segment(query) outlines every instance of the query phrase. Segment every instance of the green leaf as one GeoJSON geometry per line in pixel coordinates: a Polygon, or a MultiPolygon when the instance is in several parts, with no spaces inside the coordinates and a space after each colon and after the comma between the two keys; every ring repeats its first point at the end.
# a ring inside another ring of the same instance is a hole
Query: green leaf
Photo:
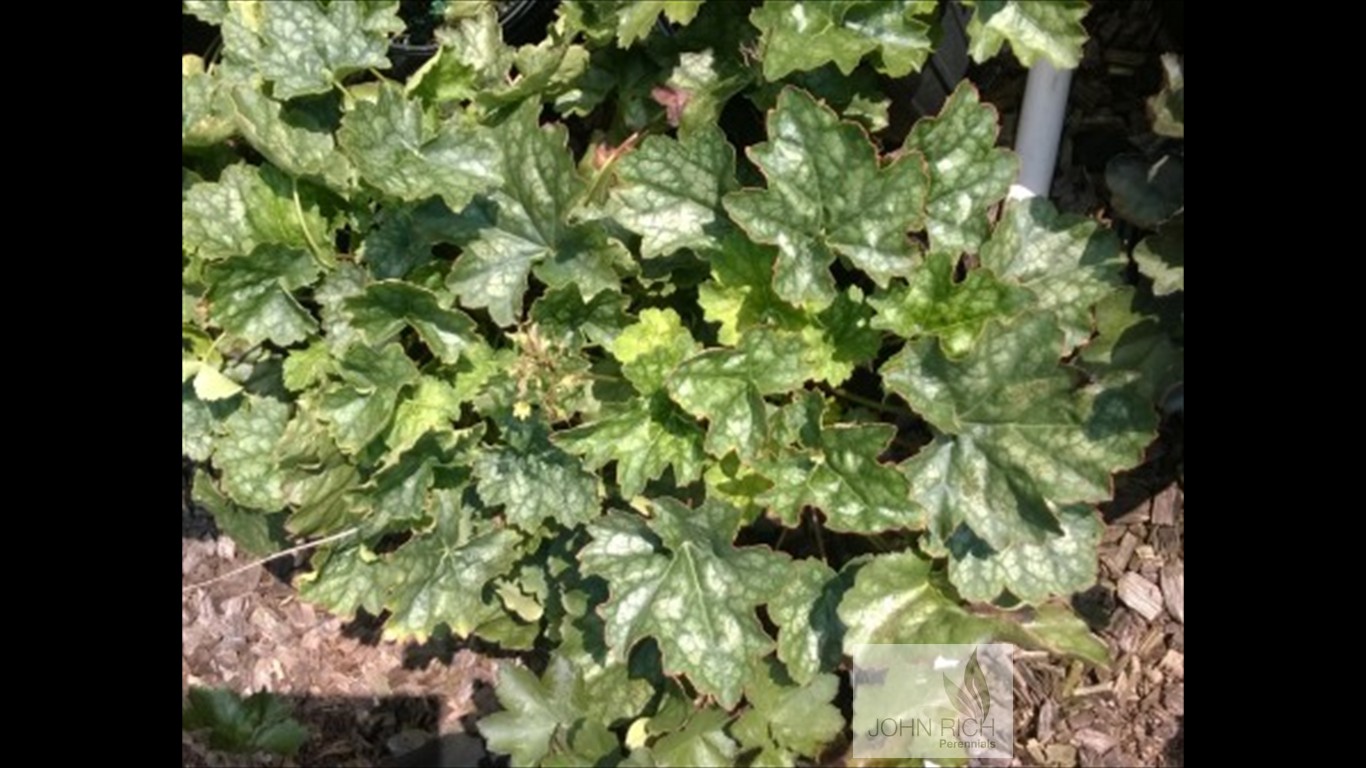
{"type": "Polygon", "coordinates": [[[284,493],[281,485],[282,477],[273,451],[284,434],[289,417],[289,406],[275,399],[247,396],[240,407],[223,421],[223,434],[215,443],[214,464],[222,473],[221,486],[228,497],[244,506],[269,511],[279,510],[284,504],[284,493]]]}
{"type": "Polygon", "coordinates": [[[929,181],[923,158],[912,151],[881,167],[875,149],[859,125],[841,121],[836,113],[797,89],[784,89],[768,119],[769,141],[749,148],[749,155],[769,180],[767,190],[746,189],[726,195],[723,202],[733,219],[757,242],[778,245],[779,254],[773,280],[777,294],[789,302],[820,309],[835,298],[835,282],[828,268],[839,253],[885,288],[891,277],[908,275],[913,267],[912,248],[906,232],[923,229],[929,181]]]}
{"type": "Polygon", "coordinates": [[[521,552],[522,536],[507,527],[474,532],[469,510],[458,500],[458,491],[448,491],[438,496],[437,528],[429,533],[415,537],[391,555],[380,577],[387,588],[386,606],[392,613],[385,626],[385,639],[401,640],[412,638],[422,643],[444,622],[458,637],[465,637],[503,612],[495,602],[483,598],[485,584],[510,571],[521,552]]]}
{"type": "Polygon", "coordinates": [[[351,315],[351,324],[361,332],[372,345],[380,345],[394,337],[406,326],[410,326],[439,360],[452,364],[458,360],[463,351],[479,340],[475,322],[462,312],[444,307],[437,294],[403,281],[387,280],[368,284],[363,294],[345,300],[346,309],[351,315]]]}
{"type": "Polygon", "coordinates": [[[566,148],[567,133],[562,125],[543,130],[538,121],[539,108],[527,103],[496,130],[503,144],[506,182],[487,202],[467,212],[478,234],[461,255],[449,274],[448,283],[467,307],[486,307],[495,323],[508,327],[520,316],[527,278],[534,266],[551,258],[549,272],[538,272],[539,277],[558,287],[577,282],[581,295],[590,301],[602,289],[620,290],[615,270],[629,255],[620,243],[608,238],[594,221],[571,225],[568,219],[585,187],[566,148]]]}
{"type": "Polygon", "coordinates": [[[1027,648],[1042,649],[1077,657],[1101,665],[1109,663],[1106,646],[1088,632],[1084,623],[1066,608],[1047,604],[1034,611],[1022,611],[1018,619],[1009,614],[975,614],[964,609],[945,593],[943,585],[931,574],[931,562],[912,551],[877,556],[859,568],[852,587],[844,596],[837,613],[847,627],[844,639],[845,652],[851,656],[855,645],[874,643],[953,644],[974,644],[984,642],[1011,642],[1027,648]]]}
{"type": "Polygon", "coordinates": [[[612,189],[614,215],[625,227],[643,236],[641,255],[645,258],[667,255],[681,248],[717,247],[719,236],[729,224],[721,207],[722,196],[734,188],[735,152],[723,133],[714,126],[697,131],[680,141],[661,136],[650,136],[616,163],[615,169],[620,185],[612,189]]]}
{"type": "Polygon", "coordinates": [[[182,246],[188,253],[210,260],[250,254],[261,244],[276,244],[298,250],[311,250],[310,240],[321,243],[332,242],[332,229],[315,207],[295,207],[292,181],[271,166],[255,167],[236,163],[224,168],[217,182],[199,182],[190,187],[182,202],[182,246]]]}
{"type": "Polygon", "coordinates": [[[232,106],[231,117],[244,138],[274,165],[295,177],[318,177],[334,189],[344,193],[355,187],[354,171],[345,157],[338,153],[331,133],[324,130],[312,130],[292,115],[283,111],[281,104],[253,88],[240,85],[229,91],[228,103],[232,106]]]}
{"type": "Polygon", "coordinates": [[[1152,163],[1138,155],[1127,154],[1114,157],[1107,163],[1105,177],[1115,211],[1119,216],[1144,229],[1155,229],[1184,209],[1184,163],[1179,156],[1165,155],[1152,163]]]}
{"type": "Polygon", "coordinates": [[[628,47],[637,40],[645,38],[653,28],[661,12],[674,24],[686,25],[696,16],[702,5],[703,0],[641,0],[637,2],[621,4],[618,26],[618,45],[623,48],[628,47]]]}
{"type": "Polygon", "coordinates": [[[398,15],[398,1],[369,1],[321,4],[314,2],[266,3],[259,5],[261,46],[257,63],[263,76],[274,83],[274,97],[285,100],[301,95],[326,92],[337,86],[346,75],[371,68],[387,69],[391,64],[386,56],[390,35],[404,30],[398,15]]]}
{"type": "Polygon", "coordinates": [[[235,130],[231,115],[225,114],[220,99],[220,83],[218,79],[203,73],[203,62],[197,56],[187,55],[182,61],[182,145],[188,147],[205,147],[217,144],[230,138],[235,130]]]}
{"type": "Polygon", "coordinates": [[[1001,221],[980,253],[981,263],[1003,280],[1014,282],[1030,290],[1035,296],[1034,306],[1055,313],[1065,332],[1066,348],[1071,349],[1086,341],[1092,332],[1091,307],[1122,285],[1125,262],[1116,236],[1093,220],[1073,215],[1060,215],[1050,202],[1040,197],[1008,203],[1001,221]]]}
{"type": "Polygon", "coordinates": [[[235,399],[220,401],[208,402],[199,398],[190,382],[185,382],[182,389],[182,453],[194,461],[207,461],[213,449],[213,445],[221,429],[221,422],[238,407],[239,401],[235,399]]]}
{"type": "Polygon", "coordinates": [[[1156,403],[1183,377],[1183,359],[1181,351],[1174,345],[1170,334],[1157,317],[1145,313],[1140,304],[1139,294],[1133,288],[1124,288],[1096,306],[1097,335],[1080,353],[1079,364],[1106,388],[1131,388],[1145,402],[1156,403]]]}
{"type": "Polygon", "coordinates": [[[508,447],[484,452],[474,464],[480,498],[490,506],[502,505],[510,523],[533,532],[548,519],[568,528],[589,522],[600,514],[597,479],[583,470],[579,462],[548,441],[544,427],[536,422],[507,424],[504,434],[508,447]]]}
{"type": "MultiPolygon", "coordinates": [[[[405,95],[415,98],[428,107],[472,100],[480,92],[481,78],[475,66],[463,58],[460,50],[450,45],[442,45],[436,54],[429,59],[408,77],[404,86],[405,95]]],[[[501,49],[501,38],[497,42],[501,49]]]]}
{"type": "Polygon", "coordinates": [[[588,703],[588,697],[575,667],[561,655],[554,654],[540,679],[527,669],[509,664],[500,665],[496,694],[503,710],[481,718],[478,723],[479,731],[487,741],[490,750],[511,756],[513,763],[519,765],[535,765],[551,752],[553,739],[559,734],[566,734],[582,720],[580,712],[588,703]]]}
{"type": "Polygon", "coordinates": [[[284,474],[281,486],[287,503],[294,509],[285,526],[295,535],[331,534],[352,526],[355,512],[353,493],[361,483],[358,469],[343,456],[320,419],[311,396],[303,399],[274,450],[284,474]]]}
{"type": "Polygon", "coordinates": [[[928,20],[916,17],[924,14],[924,4],[903,0],[888,2],[785,0],[766,0],[763,5],[751,12],[750,19],[762,32],[760,49],[765,79],[776,81],[795,71],[812,70],[832,61],[844,74],[849,74],[866,54],[879,53],[879,70],[894,77],[903,77],[923,66],[933,49],[928,20]]]}
{"type": "Polygon", "coordinates": [[[952,555],[949,561],[949,577],[961,596],[969,601],[993,602],[1006,591],[1025,603],[1039,603],[1053,596],[1064,596],[1085,590],[1096,582],[1097,548],[1105,526],[1090,505],[1072,505],[1059,510],[1057,514],[1065,534],[1051,537],[1039,545],[1023,542],[996,551],[962,526],[947,543],[952,555]]]}
{"type": "Polygon", "coordinates": [[[970,270],[962,281],[954,282],[955,259],[945,252],[930,253],[905,286],[897,286],[867,300],[878,312],[871,322],[872,327],[887,330],[908,339],[929,335],[938,336],[944,353],[957,359],[970,350],[989,320],[1007,318],[1026,308],[1031,297],[1027,290],[1001,281],[989,270],[981,268],[970,270]]]}
{"type": "Polygon", "coordinates": [[[395,411],[394,420],[385,438],[388,449],[383,462],[387,464],[394,461],[427,434],[454,434],[453,424],[461,417],[461,405],[465,400],[454,386],[442,380],[424,375],[418,379],[417,385],[408,396],[398,403],[395,411]]]}
{"type": "MultiPolygon", "coordinates": [[[[761,502],[773,504],[784,522],[796,526],[803,506],[813,506],[823,510],[826,528],[837,531],[868,534],[923,526],[923,514],[911,500],[906,479],[894,468],[878,461],[878,455],[886,449],[896,431],[895,426],[884,424],[851,425],[847,424],[820,429],[809,451],[792,452],[781,458],[770,477],[776,483],[773,489],[759,498],[761,502]]],[[[767,473],[769,468],[760,464],[761,471],[767,473]]]]}
{"type": "Polygon", "coordinates": [[[390,343],[377,350],[367,346],[351,346],[339,366],[340,381],[325,389],[319,407],[320,413],[327,422],[339,446],[348,454],[356,454],[385,430],[394,414],[401,389],[419,379],[419,371],[397,343],[390,343]]]}
{"type": "Polygon", "coordinates": [[[607,348],[631,321],[626,312],[629,300],[620,294],[601,292],[586,302],[576,286],[568,286],[563,288],[550,289],[533,304],[530,313],[532,321],[538,325],[544,335],[572,341],[571,346],[599,345],[607,348]]]}
{"type": "Polygon", "coordinates": [[[734,765],[739,746],[726,735],[725,728],[730,719],[727,713],[715,707],[708,707],[695,713],[683,728],[664,736],[649,749],[653,765],[664,766],[690,766],[722,768],[734,765]]]}
{"type": "Polygon", "coordinates": [[[1184,213],[1179,213],[1160,226],[1156,234],[1148,236],[1135,247],[1133,257],[1141,272],[1153,280],[1153,294],[1161,296],[1184,290],[1184,213]]]}
{"type": "Polygon", "coordinates": [[[515,78],[505,76],[476,94],[476,100],[484,109],[495,114],[524,100],[538,103],[543,100],[549,100],[566,91],[579,79],[588,66],[589,53],[584,47],[553,36],[533,45],[519,47],[511,59],[517,74],[515,78]]]}
{"type": "Polygon", "coordinates": [[[212,323],[254,345],[268,340],[280,346],[287,346],[307,339],[317,328],[317,322],[290,292],[311,284],[319,274],[318,266],[308,253],[277,246],[260,246],[249,255],[233,257],[210,265],[205,271],[209,286],[206,296],[209,302],[212,323]]]}
{"type": "Polygon", "coordinates": [[[432,198],[418,205],[391,205],[384,207],[376,217],[372,228],[365,236],[357,253],[377,279],[403,278],[417,268],[431,261],[433,246],[441,242],[456,242],[468,235],[464,227],[465,222],[450,210],[440,199],[432,198]]]}
{"type": "Polygon", "coordinates": [[[497,187],[502,181],[499,159],[499,145],[487,129],[452,119],[433,127],[418,103],[405,100],[398,85],[383,84],[374,102],[362,101],[343,120],[337,136],[340,145],[356,166],[365,181],[386,194],[404,200],[417,202],[438,194],[452,210],[460,210],[477,195],[497,187]]]}
{"type": "Polygon", "coordinates": [[[1136,465],[1153,434],[1155,418],[1150,408],[1119,393],[1077,388],[1077,372],[1058,363],[1064,336],[1048,313],[1029,313],[1008,327],[990,323],[976,347],[960,361],[951,361],[930,339],[911,343],[881,367],[885,387],[901,396],[945,436],[923,449],[913,468],[928,477],[911,477],[917,500],[929,510],[932,530],[949,531],[960,520],[998,551],[1021,542],[1038,544],[1061,531],[1052,509],[1056,505],[1097,502],[1111,496],[1111,474],[1136,465]]]}
{"type": "Polygon", "coordinates": [[[206,402],[213,402],[231,398],[242,392],[242,386],[226,376],[215,367],[198,361],[183,361],[183,372],[193,372],[193,377],[192,385],[198,398],[206,402]]]}
{"type": "Polygon", "coordinates": [[[336,365],[325,343],[321,341],[315,341],[307,347],[291,350],[285,359],[282,366],[283,383],[290,391],[299,392],[321,382],[336,371],[336,365]]]}
{"type": "Polygon", "coordinates": [[[654,516],[648,527],[638,516],[613,513],[587,526],[593,541],[579,553],[584,573],[606,578],[613,597],[600,609],[607,622],[606,638],[614,656],[621,658],[637,641],[653,636],[660,646],[666,673],[684,674],[699,691],[712,695],[726,708],[734,707],[740,698],[748,659],[767,653],[773,645],[759,623],[754,609],[769,600],[786,575],[789,559],[764,547],[735,548],[731,543],[740,512],[730,505],[710,500],[694,510],[666,497],[650,504],[654,516]]]}
{"type": "Polygon", "coordinates": [[[616,461],[616,477],[623,498],[628,499],[640,494],[648,481],[658,479],[671,466],[675,485],[682,486],[699,478],[705,457],[702,447],[703,431],[663,394],[657,394],[648,398],[641,398],[623,406],[608,408],[593,421],[554,435],[554,441],[566,450],[583,458],[586,468],[596,471],[609,462],[616,461]]]}
{"type": "Polygon", "coordinates": [[[361,609],[376,617],[384,608],[385,586],[379,579],[381,567],[376,556],[360,543],[348,546],[326,547],[314,554],[310,562],[313,570],[298,577],[296,583],[301,599],[323,607],[335,616],[349,620],[361,609]]]}
{"type": "Polygon", "coordinates": [[[337,268],[326,275],[314,291],[314,299],[320,306],[319,314],[323,333],[323,342],[334,357],[342,357],[351,346],[362,343],[360,332],[352,326],[350,313],[345,311],[345,300],[362,294],[365,286],[371,278],[365,269],[353,263],[344,261],[339,263],[337,268]]]}
{"type": "Polygon", "coordinates": [[[673,400],[694,416],[709,420],[706,444],[707,452],[720,458],[734,448],[742,457],[754,455],[764,443],[768,429],[762,395],[784,393],[799,388],[808,377],[803,358],[807,348],[797,336],[756,329],[745,336],[739,348],[709,350],[684,362],[676,368],[666,385],[673,400]]]}
{"type": "Polygon", "coordinates": [[[622,365],[622,371],[642,395],[648,396],[661,389],[672,372],[680,363],[696,354],[700,349],[673,309],[655,309],[647,308],[640,311],[637,322],[623,330],[612,343],[611,352],[622,365]]]}
{"type": "Polygon", "coordinates": [[[744,237],[732,236],[723,239],[720,249],[709,253],[712,279],[698,287],[698,301],[708,321],[721,324],[716,337],[720,343],[733,346],[739,343],[742,332],[757,326],[772,325],[787,328],[799,328],[805,324],[805,316],[800,310],[778,297],[773,288],[772,278],[777,249],[756,244],[744,237]]]}
{"type": "Polygon", "coordinates": [[[761,748],[758,764],[792,765],[797,756],[816,757],[824,745],[834,740],[844,727],[844,718],[839,709],[831,703],[838,691],[839,681],[834,674],[820,674],[803,684],[794,683],[781,663],[770,657],[759,662],[746,688],[746,698],[751,705],[731,728],[746,748],[761,748]]]}
{"type": "Polygon", "coordinates": [[[838,385],[851,375],[855,366],[875,358],[881,346],[882,335],[869,325],[873,312],[864,301],[861,289],[854,285],[836,295],[834,302],[818,313],[802,311],[780,299],[773,290],[771,279],[774,257],[773,249],[751,243],[744,237],[726,237],[722,249],[710,252],[713,279],[699,286],[698,301],[708,321],[721,323],[716,337],[722,344],[737,345],[743,332],[753,328],[767,326],[796,332],[803,348],[802,363],[809,377],[838,385]]]}
{"type": "Polygon", "coordinates": [[[585,690],[590,694],[581,705],[580,714],[592,720],[606,724],[619,724],[639,716],[656,695],[656,688],[664,685],[657,646],[652,642],[643,643],[625,659],[610,658],[604,635],[605,624],[596,608],[608,598],[606,585],[600,578],[585,579],[579,574],[573,553],[566,548],[562,560],[550,569],[563,568],[551,586],[559,589],[558,599],[548,596],[547,613],[551,613],[558,603],[564,615],[558,624],[560,642],[556,652],[568,659],[575,665],[585,690]]]}
{"type": "Polygon", "coordinates": [[[823,673],[835,671],[841,661],[843,628],[836,610],[847,584],[823,562],[813,558],[792,561],[783,589],[772,598],[767,608],[769,616],[778,627],[777,656],[785,665],[793,680],[802,685],[809,684],[823,673]]]}
{"type": "Polygon", "coordinates": [[[329,441],[320,455],[314,458],[317,464],[316,469],[296,470],[289,473],[282,485],[287,501],[295,510],[285,523],[289,531],[297,535],[329,534],[338,532],[352,525],[354,511],[352,495],[360,484],[359,471],[345,459],[329,441]]]}
{"type": "Polygon", "coordinates": [[[193,501],[212,514],[217,527],[245,551],[256,557],[264,557],[283,549],[286,544],[283,515],[279,513],[267,513],[239,507],[218,491],[211,477],[202,470],[196,470],[192,493],[193,501]]]}
{"type": "Polygon", "coordinates": [[[228,12],[228,0],[183,0],[183,10],[207,23],[214,24],[222,24],[228,12]]]}
{"type": "Polygon", "coordinates": [[[1029,67],[1042,57],[1058,69],[1072,69],[1078,66],[1087,35],[1081,22],[1090,7],[1085,0],[978,0],[969,4],[975,9],[967,28],[970,55],[980,64],[998,54],[1003,44],[1008,42],[1015,57],[1023,66],[1029,67]]]}
{"type": "Polygon", "coordinates": [[[930,176],[930,190],[927,208],[930,248],[956,255],[960,252],[975,253],[988,234],[987,210],[1005,197],[1019,170],[1019,161],[1011,151],[996,146],[998,135],[998,113],[994,107],[981,104],[977,89],[967,80],[957,86],[936,117],[919,120],[907,137],[903,147],[918,151],[927,159],[930,176]]]}
{"type": "Polygon", "coordinates": [[[878,355],[882,344],[882,334],[872,327],[873,309],[865,302],[862,290],[855,285],[838,294],[833,304],[812,317],[808,315],[809,325],[801,331],[808,344],[808,356],[817,355],[822,360],[819,369],[813,373],[813,378],[824,380],[833,386],[839,386],[852,375],[855,367],[872,360],[878,355]]]}
{"type": "Polygon", "coordinates": [[[399,531],[421,527],[429,512],[428,495],[433,485],[437,469],[445,458],[438,438],[422,441],[392,463],[377,471],[360,491],[358,504],[365,507],[361,521],[362,535],[370,537],[393,531],[399,531]]]}
{"type": "Polygon", "coordinates": [[[292,757],[309,737],[308,731],[290,716],[290,706],[269,692],[261,691],[243,699],[230,690],[192,688],[188,692],[187,705],[182,712],[182,728],[188,731],[208,729],[210,748],[238,753],[249,753],[261,750],[292,757]]]}

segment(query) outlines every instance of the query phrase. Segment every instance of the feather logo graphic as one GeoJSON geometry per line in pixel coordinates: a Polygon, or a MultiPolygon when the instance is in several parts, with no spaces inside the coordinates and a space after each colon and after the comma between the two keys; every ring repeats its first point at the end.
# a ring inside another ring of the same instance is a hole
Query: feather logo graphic
{"type": "Polygon", "coordinates": [[[964,718],[982,720],[987,716],[991,706],[990,693],[986,677],[977,657],[977,651],[974,650],[965,666],[961,686],[953,682],[946,673],[942,675],[944,687],[950,701],[954,707],[964,718]]]}

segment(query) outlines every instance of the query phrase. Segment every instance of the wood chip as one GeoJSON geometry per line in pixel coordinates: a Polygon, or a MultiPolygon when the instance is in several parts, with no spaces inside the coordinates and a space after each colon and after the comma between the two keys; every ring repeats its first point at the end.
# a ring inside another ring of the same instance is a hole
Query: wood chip
{"type": "Polygon", "coordinates": [[[1098,755],[1102,755],[1110,750],[1117,744],[1117,740],[1109,734],[1090,728],[1085,728],[1076,732],[1073,736],[1073,742],[1085,749],[1089,750],[1098,755]]]}
{"type": "Polygon", "coordinates": [[[1165,631],[1163,626],[1153,625],[1139,643],[1136,653],[1146,662],[1155,662],[1161,657],[1165,646],[1165,631]]]}
{"type": "Polygon", "coordinates": [[[1045,752],[1047,765],[1059,768],[1070,768],[1077,765],[1077,751],[1074,746],[1066,744],[1053,744],[1046,747],[1045,752]]]}
{"type": "Polygon", "coordinates": [[[1184,684],[1177,684],[1168,689],[1163,698],[1163,703],[1167,710],[1173,715],[1181,716],[1184,715],[1184,684]]]}
{"type": "Polygon", "coordinates": [[[1152,499],[1151,516],[1151,521],[1154,525],[1165,526],[1175,525],[1175,512],[1180,492],[1177,486],[1174,482],[1158,494],[1152,499]]]}
{"type": "Polygon", "coordinates": [[[1184,675],[1184,654],[1173,650],[1169,650],[1159,664],[1159,667],[1169,675],[1176,679],[1183,679],[1184,675]]]}
{"type": "Polygon", "coordinates": [[[1118,543],[1114,551],[1108,554],[1105,559],[1112,572],[1117,576],[1125,572],[1129,561],[1141,540],[1131,532],[1126,531],[1118,543]]]}
{"type": "Polygon", "coordinates": [[[1056,705],[1051,698],[1045,700],[1039,709],[1036,733],[1039,740],[1045,742],[1049,741],[1053,735],[1054,725],[1056,717],[1056,705]]]}
{"type": "Polygon", "coordinates": [[[1126,574],[1118,581],[1118,595],[1120,600],[1131,609],[1144,617],[1148,621],[1154,620],[1163,611],[1163,598],[1162,591],[1154,584],[1136,573],[1131,572],[1126,574]]]}
{"type": "Polygon", "coordinates": [[[1184,563],[1179,561],[1166,564],[1161,571],[1160,579],[1162,596],[1168,613],[1179,622],[1184,624],[1184,563]]]}

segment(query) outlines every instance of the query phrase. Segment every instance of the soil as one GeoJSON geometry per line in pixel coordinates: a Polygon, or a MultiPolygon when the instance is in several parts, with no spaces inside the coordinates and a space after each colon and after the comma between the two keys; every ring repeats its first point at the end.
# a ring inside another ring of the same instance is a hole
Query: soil
{"type": "MultiPolygon", "coordinates": [[[[441,637],[422,645],[381,642],[373,616],[345,622],[299,601],[289,581],[300,561],[285,561],[182,593],[182,686],[223,686],[242,692],[267,689],[284,697],[311,734],[297,758],[227,755],[211,751],[194,736],[183,735],[182,756],[186,766],[261,765],[384,765],[440,733],[465,733],[477,739],[475,720],[497,708],[490,687],[499,665],[518,661],[441,637]]],[[[1184,519],[1182,422],[1169,418],[1145,465],[1117,479],[1115,499],[1100,508],[1109,526],[1101,546],[1098,584],[1074,599],[1074,605],[1109,646],[1114,662],[1109,669],[1088,668],[1039,653],[1022,652],[1016,660],[1016,766],[1135,765],[1181,766],[1184,762],[1184,519]]],[[[1098,2],[1086,20],[1092,38],[1076,76],[1052,196],[1064,210],[1107,219],[1104,162],[1118,152],[1156,152],[1164,143],[1150,133],[1143,101],[1160,88],[1159,54],[1184,51],[1179,3],[1136,0],[1130,3],[1098,2]]],[[[183,482],[182,586],[189,586],[228,572],[252,560],[214,530],[211,519],[189,501],[188,483],[183,482]]],[[[968,72],[987,100],[1002,107],[1002,145],[1011,143],[1025,72],[1004,56],[968,72]]],[[[464,759],[490,765],[496,761],[468,740],[464,759]]]]}

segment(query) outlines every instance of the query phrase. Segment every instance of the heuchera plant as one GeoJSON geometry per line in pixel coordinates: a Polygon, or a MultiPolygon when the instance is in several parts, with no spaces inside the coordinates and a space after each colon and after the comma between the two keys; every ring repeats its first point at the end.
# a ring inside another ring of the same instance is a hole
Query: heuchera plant
{"type": "MultiPolygon", "coordinates": [[[[222,30],[218,56],[183,58],[182,452],[198,465],[193,495],[243,547],[267,554],[292,539],[338,536],[314,552],[300,595],[339,615],[383,614],[388,638],[421,640],[441,631],[530,652],[542,674],[504,663],[497,693],[505,710],[479,722],[491,748],[522,764],[788,764],[836,742],[846,722],[833,702],[851,643],[1008,641],[1106,664],[1106,651],[1064,600],[1094,582],[1101,521],[1093,505],[1110,497],[1112,473],[1138,465],[1156,430],[1155,404],[1180,357],[1163,337],[1124,335],[1146,320],[1129,309],[1125,253],[1097,221],[1059,214],[1047,200],[1003,204],[1018,161],[997,143],[998,115],[967,82],[897,145],[884,145],[890,102],[880,84],[916,71],[931,57],[941,12],[933,1],[562,2],[545,41],[516,48],[504,44],[493,2],[446,3],[437,53],[409,76],[395,75],[387,52],[404,27],[395,0],[275,3],[186,0],[184,10],[222,30]],[[760,141],[740,150],[720,120],[727,104],[753,104],[765,112],[760,141]]],[[[1079,62],[1084,2],[978,2],[966,30],[978,61],[1002,51],[1067,67],[1079,62]]]]}

